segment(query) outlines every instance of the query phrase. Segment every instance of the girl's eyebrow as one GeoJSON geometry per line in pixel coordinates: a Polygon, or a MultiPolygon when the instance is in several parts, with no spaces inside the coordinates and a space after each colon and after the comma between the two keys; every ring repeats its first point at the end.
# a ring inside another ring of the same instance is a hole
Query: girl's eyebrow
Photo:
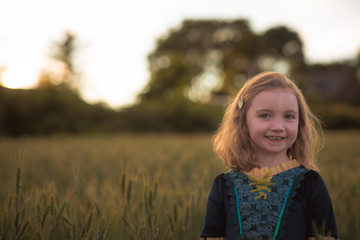
{"type": "MultiPolygon", "coordinates": [[[[273,110],[264,108],[265,109],[259,109],[255,111],[257,112],[273,112],[273,110]]],[[[283,112],[287,113],[298,113],[298,111],[293,109],[290,109],[283,112]]]]}
{"type": "Polygon", "coordinates": [[[256,112],[263,112],[261,111],[266,112],[271,112],[274,110],[263,108],[259,109],[257,109],[256,112]]]}
{"type": "Polygon", "coordinates": [[[298,111],[296,110],[290,109],[284,112],[287,113],[296,113],[297,115],[298,111]]]}

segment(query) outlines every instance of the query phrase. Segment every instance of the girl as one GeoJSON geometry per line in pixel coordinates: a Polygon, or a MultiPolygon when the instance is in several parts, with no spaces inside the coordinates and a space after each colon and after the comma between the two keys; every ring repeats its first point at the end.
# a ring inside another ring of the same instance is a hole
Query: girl
{"type": "Polygon", "coordinates": [[[216,153],[224,162],[226,166],[232,169],[229,173],[218,175],[212,185],[208,199],[204,228],[200,235],[201,239],[253,240],[272,239],[301,240],[314,239],[319,235],[339,239],[331,200],[324,182],[318,173],[315,157],[318,144],[318,138],[321,133],[319,122],[310,111],[301,92],[293,82],[283,75],[275,72],[264,72],[252,78],[245,84],[236,97],[226,110],[223,121],[214,139],[214,149],[216,153]]]}

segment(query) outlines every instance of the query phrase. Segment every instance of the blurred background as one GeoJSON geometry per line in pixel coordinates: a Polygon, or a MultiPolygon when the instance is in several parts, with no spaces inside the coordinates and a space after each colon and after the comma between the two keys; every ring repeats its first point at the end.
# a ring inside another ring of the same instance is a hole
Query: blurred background
{"type": "Polygon", "coordinates": [[[341,239],[360,239],[360,183],[360,29],[360,0],[306,0],[300,1],[278,0],[183,0],[179,1],[159,0],[0,0],[0,239],[197,239],[201,231],[209,188],[215,176],[228,170],[212,151],[211,136],[221,121],[227,102],[249,78],[264,70],[274,70],[288,75],[302,90],[312,110],[322,121],[326,130],[324,149],[318,154],[322,175],[332,198],[341,239]]]}
{"type": "Polygon", "coordinates": [[[38,135],[64,133],[181,132],[199,132],[214,131],[221,120],[226,103],[248,78],[264,70],[275,70],[286,74],[292,78],[303,91],[314,112],[323,122],[326,129],[360,129],[360,31],[358,27],[360,20],[360,2],[353,0],[326,0],[291,2],[285,0],[265,1],[228,0],[224,1],[202,0],[193,1],[187,0],[172,2],[163,0],[105,1],[85,1],[5,0],[0,3],[0,134],[4,136],[38,135]]]}

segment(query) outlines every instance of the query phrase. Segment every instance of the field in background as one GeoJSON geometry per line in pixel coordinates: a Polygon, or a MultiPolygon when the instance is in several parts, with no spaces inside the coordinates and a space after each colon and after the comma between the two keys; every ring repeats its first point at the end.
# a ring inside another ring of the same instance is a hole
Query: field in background
{"type": "MultiPolygon", "coordinates": [[[[65,136],[30,138],[0,138],[0,239],[197,239],[202,227],[207,195],[212,181],[217,174],[226,170],[221,161],[217,160],[212,152],[210,135],[167,135],[75,136],[65,136]]],[[[360,207],[358,203],[360,196],[360,132],[336,132],[327,134],[324,148],[319,157],[321,168],[321,174],[326,182],[332,197],[340,233],[342,239],[360,239],[360,207]]]]}

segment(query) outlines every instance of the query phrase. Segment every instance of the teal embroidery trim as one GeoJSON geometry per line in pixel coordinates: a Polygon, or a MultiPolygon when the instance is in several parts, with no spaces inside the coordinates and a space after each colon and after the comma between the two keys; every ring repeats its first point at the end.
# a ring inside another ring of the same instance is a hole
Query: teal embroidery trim
{"type": "MultiPolygon", "coordinates": [[[[243,233],[242,225],[241,220],[240,209],[239,196],[237,190],[235,186],[235,184],[233,184],[233,190],[235,194],[236,198],[236,202],[237,210],[238,220],[239,224],[240,232],[241,239],[245,239],[243,233]]],[[[230,174],[231,181],[233,181],[233,178],[230,174]]]]}
{"type": "Polygon", "coordinates": [[[286,204],[292,188],[294,184],[295,181],[293,181],[289,188],[289,189],[285,197],[284,202],[283,202],[281,211],[279,215],[277,224],[273,238],[273,240],[275,240],[279,230],[281,221],[285,208],[286,204]]]}
{"type": "Polygon", "coordinates": [[[267,200],[261,199],[253,199],[257,192],[251,193],[255,186],[249,186],[251,179],[245,174],[241,172],[233,170],[229,172],[225,175],[228,196],[230,197],[231,213],[232,225],[237,233],[237,238],[242,240],[249,239],[276,239],[284,237],[284,227],[287,221],[289,212],[289,206],[291,206],[297,189],[301,186],[300,181],[304,179],[304,175],[307,171],[302,167],[297,167],[273,176],[271,180],[275,185],[271,186],[271,192],[267,193],[267,200]]]}
{"type": "MultiPolygon", "coordinates": [[[[276,228],[273,236],[273,240],[276,240],[280,227],[281,222],[285,209],[287,202],[293,187],[295,180],[293,180],[285,196],[280,213],[278,217],[276,228]]],[[[240,232],[240,236],[242,240],[246,239],[245,238],[243,232],[241,217],[240,210],[240,205],[239,196],[238,192],[234,183],[233,177],[230,175],[231,182],[233,183],[232,186],[233,184],[232,188],[235,194],[236,200],[236,205],[238,221],[240,232]]]]}

